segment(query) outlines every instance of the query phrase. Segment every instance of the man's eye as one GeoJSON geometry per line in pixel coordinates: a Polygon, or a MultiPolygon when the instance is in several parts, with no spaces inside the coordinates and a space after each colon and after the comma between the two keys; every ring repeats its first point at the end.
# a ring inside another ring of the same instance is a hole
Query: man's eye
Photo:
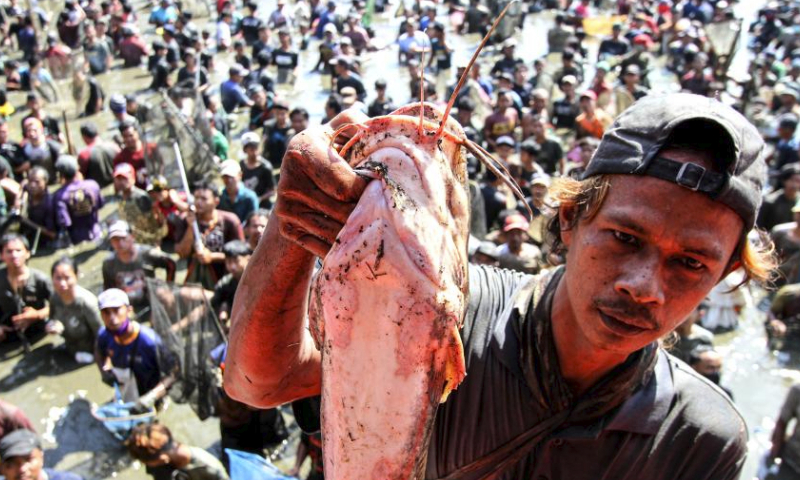
{"type": "Polygon", "coordinates": [[[615,230],[613,232],[615,239],[623,243],[631,245],[638,245],[638,239],[632,235],[619,231],[615,230]]]}
{"type": "Polygon", "coordinates": [[[680,260],[683,265],[687,268],[691,270],[701,270],[706,266],[702,262],[690,257],[685,257],[680,260]]]}

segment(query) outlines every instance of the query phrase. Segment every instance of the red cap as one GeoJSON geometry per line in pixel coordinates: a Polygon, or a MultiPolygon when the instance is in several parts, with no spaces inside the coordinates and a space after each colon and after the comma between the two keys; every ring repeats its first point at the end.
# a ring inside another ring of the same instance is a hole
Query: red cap
{"type": "Polygon", "coordinates": [[[135,169],[131,164],[127,163],[119,163],[115,168],[113,173],[114,177],[121,176],[125,176],[131,178],[135,178],[135,169]]]}
{"type": "Polygon", "coordinates": [[[589,98],[593,100],[597,100],[597,96],[595,92],[592,90],[586,90],[581,93],[580,98],[580,99],[585,98],[589,98]]]}
{"type": "Polygon", "coordinates": [[[525,217],[520,214],[513,214],[506,217],[504,224],[503,231],[508,232],[515,229],[519,229],[527,232],[530,226],[529,222],[525,217]]]}
{"type": "Polygon", "coordinates": [[[653,45],[653,41],[649,35],[645,34],[638,34],[640,35],[636,35],[633,39],[633,44],[643,45],[649,48],[653,45]]]}

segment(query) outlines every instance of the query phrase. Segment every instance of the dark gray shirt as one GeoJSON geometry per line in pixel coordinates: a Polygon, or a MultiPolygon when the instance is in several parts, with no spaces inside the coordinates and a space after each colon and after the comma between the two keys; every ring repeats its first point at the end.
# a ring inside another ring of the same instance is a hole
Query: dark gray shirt
{"type": "MultiPolygon", "coordinates": [[[[570,427],[555,432],[501,479],[636,480],[668,480],[737,479],[744,463],[747,435],[744,420],[723,392],[663,351],[659,351],[654,372],[649,382],[626,401],[613,413],[591,425],[570,427]]],[[[462,332],[467,368],[467,378],[439,409],[430,443],[426,479],[439,478],[493,451],[541,421],[541,408],[532,401],[534,397],[525,381],[520,364],[520,313],[514,304],[516,296],[533,276],[485,267],[470,266],[470,303],[462,332]]],[[[548,288],[555,288],[557,281],[552,281],[548,288]]],[[[463,480],[481,477],[465,476],[463,480]]]]}
{"type": "MultiPolygon", "coordinates": [[[[541,442],[521,461],[498,478],[504,480],[726,480],[738,478],[745,460],[747,434],[744,420],[725,393],[663,350],[658,350],[651,379],[610,414],[589,425],[575,425],[558,430],[541,442]]],[[[520,358],[521,310],[530,302],[515,302],[533,276],[496,268],[470,265],[470,300],[461,334],[467,369],[467,377],[438,409],[429,446],[426,479],[439,479],[485,456],[546,419],[542,407],[533,401],[535,397],[524,378],[520,358]]],[[[319,428],[319,401],[314,398],[293,402],[300,427],[309,432],[319,428]]],[[[458,480],[475,480],[484,478],[481,473],[458,476],[458,480]]],[[[556,275],[547,288],[554,289],[560,276],[556,275]]],[[[549,305],[540,311],[551,314],[549,305]]],[[[541,298],[553,298],[546,292],[541,298]]]]}
{"type": "Polygon", "coordinates": [[[57,294],[52,295],[50,302],[50,318],[60,321],[64,327],[62,335],[65,341],[65,346],[68,352],[73,353],[79,352],[94,353],[95,342],[99,331],[104,325],[99,311],[97,298],[90,292],[81,286],[75,286],[75,297],[73,302],[67,305],[57,294]]]}

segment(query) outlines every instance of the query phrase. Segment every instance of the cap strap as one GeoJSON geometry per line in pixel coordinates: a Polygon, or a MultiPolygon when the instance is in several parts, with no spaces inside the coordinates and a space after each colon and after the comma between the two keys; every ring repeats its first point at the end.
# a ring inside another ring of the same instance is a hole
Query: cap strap
{"type": "Polygon", "coordinates": [[[701,166],[691,162],[679,162],[663,157],[656,157],[649,163],[648,167],[644,173],[649,176],[672,182],[694,191],[699,191],[714,196],[718,195],[722,190],[726,183],[727,177],[723,174],[712,172],[701,166]]]}

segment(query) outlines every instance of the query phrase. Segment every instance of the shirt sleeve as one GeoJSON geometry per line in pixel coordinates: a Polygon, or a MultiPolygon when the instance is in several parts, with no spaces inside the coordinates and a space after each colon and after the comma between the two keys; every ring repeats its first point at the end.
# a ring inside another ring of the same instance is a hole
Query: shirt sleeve
{"type": "Polygon", "coordinates": [[[65,191],[59,191],[56,196],[54,201],[55,211],[55,215],[56,225],[60,228],[67,228],[72,225],[67,204],[65,198],[65,191]]]}
{"type": "Polygon", "coordinates": [[[91,298],[87,298],[86,309],[86,321],[91,331],[94,338],[97,338],[99,331],[103,326],[102,318],[97,303],[92,296],[91,298]]]}
{"type": "Polygon", "coordinates": [[[787,423],[794,418],[795,418],[798,406],[798,400],[800,400],[800,386],[796,385],[790,389],[780,412],[779,419],[785,423],[787,423]]]}

